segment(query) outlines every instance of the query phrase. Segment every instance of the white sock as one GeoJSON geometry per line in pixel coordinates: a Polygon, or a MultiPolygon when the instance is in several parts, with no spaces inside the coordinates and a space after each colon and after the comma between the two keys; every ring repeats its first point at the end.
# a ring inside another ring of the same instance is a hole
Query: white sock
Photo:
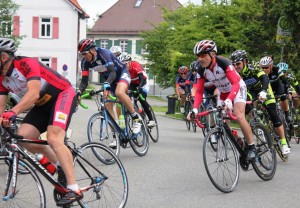
{"type": "Polygon", "coordinates": [[[71,185],[67,185],[67,188],[73,191],[78,191],[79,188],[78,184],[73,184],[71,185]]]}

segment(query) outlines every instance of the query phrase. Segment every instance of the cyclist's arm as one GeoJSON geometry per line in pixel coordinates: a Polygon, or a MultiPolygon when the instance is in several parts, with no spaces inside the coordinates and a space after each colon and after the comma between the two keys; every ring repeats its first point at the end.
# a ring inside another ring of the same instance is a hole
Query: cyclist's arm
{"type": "Polygon", "coordinates": [[[143,73],[139,73],[138,76],[140,82],[139,83],[139,87],[142,88],[146,83],[146,79],[144,77],[143,73]]]}
{"type": "Polygon", "coordinates": [[[7,95],[3,94],[0,94],[0,115],[5,111],[7,100],[7,95]]]}
{"type": "Polygon", "coordinates": [[[290,89],[290,83],[289,82],[283,74],[281,77],[280,75],[280,80],[281,80],[285,88],[285,90],[286,92],[289,87],[290,89]]]}
{"type": "Polygon", "coordinates": [[[239,75],[237,73],[233,67],[233,65],[232,67],[231,65],[226,68],[226,75],[232,86],[231,90],[227,98],[231,100],[232,102],[240,89],[240,85],[239,83],[241,79],[239,75]]]}
{"type": "Polygon", "coordinates": [[[109,75],[106,81],[107,82],[110,84],[116,79],[116,72],[114,68],[114,65],[113,64],[109,64],[108,66],[107,64],[107,70],[109,73],[109,75]]]}
{"type": "Polygon", "coordinates": [[[267,75],[265,74],[263,74],[259,76],[259,79],[262,86],[262,90],[265,91],[267,91],[269,83],[269,79],[267,75]]]}
{"type": "Polygon", "coordinates": [[[205,80],[204,78],[198,78],[197,81],[195,95],[194,103],[193,107],[198,109],[200,105],[202,102],[204,90],[204,86],[205,80]]]}
{"type": "Polygon", "coordinates": [[[31,80],[27,82],[27,91],[18,104],[14,106],[11,110],[15,112],[17,114],[21,113],[33,106],[35,102],[39,99],[40,95],[40,89],[41,81],[39,80],[31,80]]]}
{"type": "Polygon", "coordinates": [[[82,78],[79,86],[79,90],[81,93],[84,92],[88,85],[89,69],[88,62],[87,62],[83,59],[81,63],[82,73],[82,78]]]}

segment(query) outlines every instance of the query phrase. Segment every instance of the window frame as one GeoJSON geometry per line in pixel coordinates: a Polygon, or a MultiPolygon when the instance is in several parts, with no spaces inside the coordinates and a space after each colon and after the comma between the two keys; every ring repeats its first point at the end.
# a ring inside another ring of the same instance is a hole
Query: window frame
{"type": "Polygon", "coordinates": [[[39,26],[39,38],[50,39],[54,38],[53,37],[53,18],[51,17],[40,17],[39,26]],[[43,22],[44,19],[48,19],[50,20],[49,23],[47,23],[43,22]],[[46,35],[42,35],[44,31],[46,33],[44,34],[48,34],[47,33],[49,29],[49,35],[50,36],[46,35]],[[45,27],[43,30],[43,26],[45,25],[45,27]],[[49,28],[46,27],[49,26],[49,28]]]}

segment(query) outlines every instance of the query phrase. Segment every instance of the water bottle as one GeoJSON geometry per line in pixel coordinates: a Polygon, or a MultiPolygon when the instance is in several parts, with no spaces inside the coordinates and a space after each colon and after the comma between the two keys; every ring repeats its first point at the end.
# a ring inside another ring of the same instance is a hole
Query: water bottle
{"type": "Polygon", "coordinates": [[[51,162],[42,154],[36,154],[36,160],[40,162],[40,163],[50,174],[54,175],[56,171],[56,166],[51,162]]]}
{"type": "Polygon", "coordinates": [[[124,115],[121,114],[119,117],[119,127],[122,129],[126,128],[125,127],[125,120],[124,115]]]}

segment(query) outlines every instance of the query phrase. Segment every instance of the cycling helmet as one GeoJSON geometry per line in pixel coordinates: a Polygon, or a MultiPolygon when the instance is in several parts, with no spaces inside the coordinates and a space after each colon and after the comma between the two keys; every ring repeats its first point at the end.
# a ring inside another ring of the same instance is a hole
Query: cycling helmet
{"type": "Polygon", "coordinates": [[[283,62],[281,62],[277,64],[277,67],[279,67],[279,69],[285,72],[288,70],[288,64],[283,62]]]}
{"type": "Polygon", "coordinates": [[[230,55],[230,59],[233,64],[244,60],[247,60],[248,56],[247,58],[247,54],[245,50],[237,50],[230,55]]]}
{"type": "Polygon", "coordinates": [[[93,39],[86,38],[86,39],[81,40],[78,45],[78,50],[80,53],[85,52],[91,51],[89,50],[96,47],[95,41],[94,43],[93,39]]]}
{"type": "Polygon", "coordinates": [[[16,52],[16,50],[17,50],[15,45],[14,40],[7,38],[0,38],[0,52],[5,52],[12,53],[12,54],[16,52]]]}
{"type": "Polygon", "coordinates": [[[262,58],[261,59],[259,63],[261,67],[264,66],[268,66],[273,64],[273,61],[271,57],[267,56],[266,56],[262,58]]]}
{"type": "Polygon", "coordinates": [[[179,66],[178,73],[183,74],[188,72],[188,67],[184,66],[181,66],[180,68],[179,66]]]}
{"type": "Polygon", "coordinates": [[[119,60],[122,62],[128,62],[132,60],[131,56],[127,53],[126,52],[122,53],[119,57],[119,60]]]}
{"type": "Polygon", "coordinates": [[[197,42],[195,46],[194,47],[194,53],[195,55],[206,54],[212,51],[218,52],[217,51],[217,47],[215,43],[213,42],[215,41],[209,40],[203,40],[198,42],[197,42]]]}
{"type": "Polygon", "coordinates": [[[195,71],[197,70],[198,66],[198,61],[193,61],[190,65],[190,70],[195,71]]]}
{"type": "Polygon", "coordinates": [[[122,52],[122,50],[120,46],[112,46],[109,50],[114,54],[120,55],[122,52]]]}

